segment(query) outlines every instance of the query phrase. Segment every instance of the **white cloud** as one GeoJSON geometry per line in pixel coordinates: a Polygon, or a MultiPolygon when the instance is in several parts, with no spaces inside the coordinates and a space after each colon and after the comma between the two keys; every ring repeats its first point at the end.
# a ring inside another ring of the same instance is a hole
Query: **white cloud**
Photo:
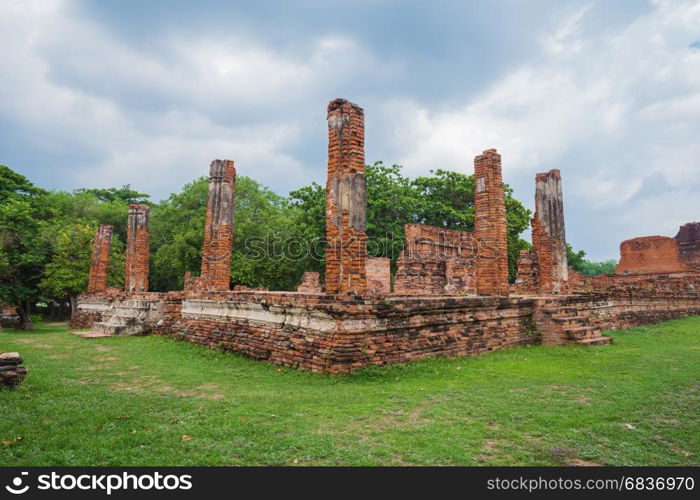
{"type": "Polygon", "coordinates": [[[283,54],[254,41],[216,32],[186,37],[170,33],[151,46],[135,47],[116,40],[106,29],[90,20],[75,16],[69,1],[14,1],[0,6],[0,59],[10,70],[0,81],[0,119],[31,135],[33,146],[51,154],[72,150],[81,151],[95,160],[71,167],[63,183],[74,186],[130,184],[161,197],[207,171],[210,159],[226,157],[235,160],[240,173],[273,185],[286,178],[300,184],[312,176],[292,151],[301,141],[300,127],[310,115],[303,107],[308,107],[322,124],[325,104],[317,99],[329,88],[342,87],[343,80],[392,71],[376,62],[368,51],[351,38],[336,36],[318,37],[301,54],[283,54]]]}
{"type": "Polygon", "coordinates": [[[586,23],[590,7],[581,8],[562,20],[552,33],[542,38],[543,51],[464,104],[450,109],[433,110],[413,100],[388,102],[385,114],[396,116],[392,148],[410,172],[419,173],[437,167],[472,172],[472,158],[488,147],[496,147],[503,155],[505,181],[516,182],[516,196],[530,203],[533,173],[553,168],[561,168],[568,202],[568,235],[592,234],[598,241],[577,238],[581,246],[597,248],[590,254],[595,258],[615,257],[620,239],[656,232],[675,233],[680,222],[700,218],[696,206],[700,178],[700,81],[700,52],[688,49],[700,29],[700,5],[696,2],[657,2],[653,11],[639,18],[623,29],[602,36],[586,23]],[[684,188],[674,194],[644,194],[643,179],[660,174],[669,189],[684,188]],[[624,221],[624,231],[620,231],[617,221],[624,221]]]}

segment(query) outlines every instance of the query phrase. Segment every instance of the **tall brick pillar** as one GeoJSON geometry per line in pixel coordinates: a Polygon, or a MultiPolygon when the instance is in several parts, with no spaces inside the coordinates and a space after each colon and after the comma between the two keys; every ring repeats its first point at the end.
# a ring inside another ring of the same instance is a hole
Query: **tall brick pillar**
{"type": "Polygon", "coordinates": [[[113,226],[101,224],[96,231],[93,248],[87,291],[92,292],[105,291],[108,287],[108,274],[113,226]]]}
{"type": "Polygon", "coordinates": [[[538,288],[540,292],[549,293],[559,293],[565,290],[568,279],[568,264],[567,260],[561,176],[559,170],[553,169],[548,172],[536,174],[535,209],[535,215],[531,221],[533,250],[537,253],[538,273],[538,288]]]}
{"type": "Polygon", "coordinates": [[[235,206],[235,189],[236,171],[232,160],[215,160],[211,162],[210,171],[209,189],[202,259],[201,274],[199,280],[199,285],[202,289],[212,291],[226,291],[230,289],[230,271],[233,240],[233,218],[235,206]]]}
{"type": "Polygon", "coordinates": [[[128,214],[127,242],[126,253],[125,282],[125,290],[128,292],[143,292],[148,291],[149,257],[149,216],[150,210],[148,205],[138,204],[130,204],[128,214]]]}
{"type": "Polygon", "coordinates": [[[347,293],[363,294],[367,290],[366,267],[366,209],[364,141],[364,112],[359,106],[343,99],[335,99],[329,103],[327,116],[329,133],[326,196],[326,236],[327,240],[326,261],[326,292],[330,294],[347,293]]]}
{"type": "Polygon", "coordinates": [[[506,220],[505,199],[502,178],[501,157],[495,149],[490,149],[475,157],[475,225],[474,236],[477,241],[479,250],[477,258],[476,275],[476,286],[478,295],[508,295],[509,288],[508,283],[507,224],[506,220]]]}

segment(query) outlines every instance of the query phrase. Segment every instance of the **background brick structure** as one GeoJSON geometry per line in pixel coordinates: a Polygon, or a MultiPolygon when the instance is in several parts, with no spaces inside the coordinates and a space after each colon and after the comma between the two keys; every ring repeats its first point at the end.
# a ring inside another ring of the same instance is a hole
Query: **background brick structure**
{"type": "Polygon", "coordinates": [[[149,219],[150,209],[148,205],[142,204],[130,204],[128,214],[126,257],[125,276],[125,291],[130,292],[143,292],[148,291],[149,257],[149,219]]]}
{"type": "Polygon", "coordinates": [[[478,295],[509,295],[508,276],[507,231],[505,200],[502,178],[501,157],[495,149],[488,149],[475,158],[475,228],[474,235],[479,244],[479,248],[476,267],[476,287],[478,295]]]}
{"type": "Polygon", "coordinates": [[[209,190],[202,257],[201,275],[198,281],[198,286],[205,290],[218,291],[225,291],[230,289],[230,272],[233,242],[233,227],[235,204],[235,188],[236,172],[233,161],[227,160],[215,160],[211,163],[210,170],[209,190]]]}
{"type": "Polygon", "coordinates": [[[560,170],[554,169],[548,172],[536,174],[535,207],[535,214],[531,221],[533,249],[537,257],[537,288],[540,293],[558,293],[565,291],[568,278],[568,271],[561,179],[560,170]]]}
{"type": "Polygon", "coordinates": [[[700,272],[700,222],[691,222],[681,226],[675,238],[677,242],[679,249],[681,261],[686,265],[700,272]]]}
{"type": "Polygon", "coordinates": [[[367,291],[373,294],[387,294],[391,292],[391,259],[380,257],[369,257],[366,262],[367,284],[367,291]]]}
{"type": "Polygon", "coordinates": [[[453,293],[476,293],[476,258],[478,245],[472,233],[419,224],[406,224],[405,229],[405,248],[401,253],[397,262],[397,273],[394,288],[395,293],[403,295],[437,295],[453,293]]]}
{"type": "Polygon", "coordinates": [[[322,293],[323,290],[320,279],[320,273],[315,271],[306,271],[302,276],[299,284],[297,288],[297,292],[312,293],[322,293]]]}
{"type": "Polygon", "coordinates": [[[326,236],[327,240],[326,261],[326,293],[331,294],[351,293],[362,294],[367,290],[366,265],[366,209],[364,141],[364,112],[360,107],[344,99],[335,99],[328,104],[328,164],[326,194],[326,236]]]}
{"type": "Polygon", "coordinates": [[[519,252],[517,263],[517,276],[512,288],[513,293],[520,294],[531,294],[535,293],[538,287],[538,269],[537,254],[534,249],[524,249],[519,252]]]}
{"type": "Polygon", "coordinates": [[[684,272],[691,270],[681,262],[677,241],[673,238],[661,236],[646,236],[627,240],[622,242],[620,246],[620,260],[616,268],[616,274],[621,275],[654,274],[684,272]]]}
{"type": "Polygon", "coordinates": [[[87,291],[89,293],[104,291],[108,288],[108,275],[111,245],[111,241],[113,232],[113,226],[101,224],[96,231],[93,248],[87,291]]]}

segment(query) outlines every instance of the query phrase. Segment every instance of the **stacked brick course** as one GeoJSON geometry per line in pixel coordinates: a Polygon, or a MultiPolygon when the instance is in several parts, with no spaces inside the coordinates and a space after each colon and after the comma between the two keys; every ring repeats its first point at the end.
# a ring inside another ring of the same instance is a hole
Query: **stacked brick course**
{"type": "Polygon", "coordinates": [[[233,242],[233,221],[235,205],[235,186],[236,172],[233,161],[227,160],[215,160],[211,163],[208,202],[202,258],[201,274],[199,280],[199,285],[203,290],[220,291],[230,290],[230,271],[233,242]]]}
{"type": "Polygon", "coordinates": [[[326,260],[326,292],[330,294],[352,293],[361,294],[367,290],[366,265],[366,209],[364,141],[364,112],[360,107],[344,99],[335,99],[328,104],[328,173],[326,189],[326,237],[327,241],[326,260]]]}
{"type": "Polygon", "coordinates": [[[108,287],[108,277],[111,243],[113,226],[101,224],[96,231],[93,248],[87,292],[89,293],[105,291],[108,287]]]}
{"type": "Polygon", "coordinates": [[[507,296],[509,292],[508,277],[507,226],[505,204],[505,196],[503,186],[501,166],[501,157],[495,149],[488,149],[475,158],[475,228],[474,235],[479,244],[479,251],[476,269],[476,287],[478,295],[502,295],[507,296]]]}
{"type": "Polygon", "coordinates": [[[125,291],[130,292],[143,292],[148,291],[149,257],[149,219],[150,209],[148,205],[140,204],[130,204],[128,214],[127,244],[126,251],[125,282],[125,291]]]}

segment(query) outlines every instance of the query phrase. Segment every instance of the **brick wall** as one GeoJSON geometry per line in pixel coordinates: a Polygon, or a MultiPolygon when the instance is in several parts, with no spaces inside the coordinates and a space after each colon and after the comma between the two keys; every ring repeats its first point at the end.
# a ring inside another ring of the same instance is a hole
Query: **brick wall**
{"type": "Polygon", "coordinates": [[[344,99],[335,99],[328,104],[328,172],[326,190],[326,236],[327,240],[326,261],[326,292],[330,294],[351,293],[362,294],[367,290],[366,267],[366,208],[364,142],[364,112],[360,107],[344,99]]]}
{"type": "Polygon", "coordinates": [[[311,293],[322,293],[323,290],[320,279],[320,272],[308,271],[303,274],[297,289],[298,292],[311,293]]]}
{"type": "Polygon", "coordinates": [[[520,250],[517,262],[517,276],[512,288],[513,293],[518,294],[536,294],[538,287],[538,256],[534,249],[520,250]]]}
{"type": "Polygon", "coordinates": [[[691,270],[681,262],[677,241],[673,238],[658,236],[647,236],[623,241],[620,246],[621,257],[616,270],[616,274],[621,275],[651,274],[685,272],[691,270]]]}
{"type": "Polygon", "coordinates": [[[254,358],[316,372],[338,373],[351,371],[363,366],[403,362],[434,356],[460,356],[487,352],[502,348],[535,343],[531,322],[532,302],[505,298],[478,299],[465,297],[387,298],[380,300],[334,300],[326,296],[271,292],[265,294],[229,292],[202,294],[196,297],[165,299],[166,320],[157,327],[158,333],[210,347],[235,351],[254,358]]]}
{"type": "Polygon", "coordinates": [[[700,222],[691,222],[681,226],[675,238],[679,248],[680,258],[683,263],[689,267],[694,269],[700,272],[700,222]]]}
{"type": "Polygon", "coordinates": [[[138,204],[129,204],[126,255],[125,278],[125,291],[130,292],[143,292],[148,291],[149,257],[149,219],[150,209],[148,205],[138,204]]]}
{"type": "Polygon", "coordinates": [[[476,259],[478,244],[472,233],[464,231],[450,230],[433,226],[417,224],[406,224],[405,229],[405,248],[400,255],[397,264],[397,273],[394,288],[395,293],[405,295],[436,295],[454,293],[463,293],[474,294],[476,290],[476,259]]]}
{"type": "Polygon", "coordinates": [[[476,268],[476,287],[478,295],[502,295],[507,296],[509,292],[508,279],[507,230],[505,206],[505,197],[503,187],[501,165],[501,158],[495,149],[488,149],[475,158],[475,228],[474,235],[479,243],[479,252],[476,268]]]}
{"type": "MultiPolygon", "coordinates": [[[[185,296],[179,291],[163,296],[165,318],[156,328],[157,333],[209,347],[234,351],[256,359],[316,372],[339,373],[351,371],[364,366],[407,362],[427,357],[473,355],[504,348],[541,343],[541,334],[535,318],[541,299],[509,297],[385,297],[381,299],[339,299],[322,295],[291,292],[213,292],[185,296]]],[[[665,293],[563,295],[547,299],[546,307],[555,305],[563,311],[579,310],[593,326],[608,329],[636,326],[700,313],[700,295],[686,288],[670,296],[665,293]]]]}
{"type": "Polygon", "coordinates": [[[387,258],[375,257],[369,257],[366,262],[367,284],[367,291],[374,294],[387,294],[391,292],[391,260],[387,258]]]}
{"type": "Polygon", "coordinates": [[[108,277],[111,243],[113,231],[113,226],[101,224],[96,231],[93,248],[87,291],[92,292],[105,291],[108,287],[108,277]]]}

